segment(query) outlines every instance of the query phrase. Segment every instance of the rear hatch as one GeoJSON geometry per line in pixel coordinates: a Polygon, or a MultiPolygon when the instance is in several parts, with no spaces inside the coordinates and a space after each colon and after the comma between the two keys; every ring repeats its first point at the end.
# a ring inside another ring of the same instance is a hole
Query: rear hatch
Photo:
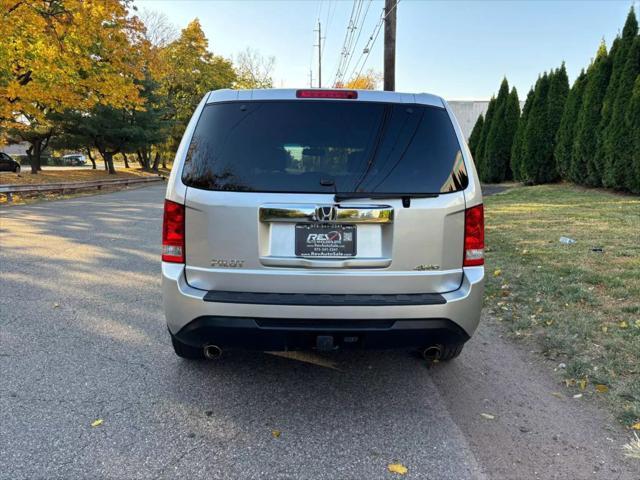
{"type": "Polygon", "coordinates": [[[185,161],[182,179],[186,186],[186,277],[189,284],[199,289],[247,292],[355,294],[441,293],[457,289],[462,281],[462,273],[466,172],[459,143],[446,110],[426,105],[342,100],[284,100],[215,103],[206,106],[198,124],[185,161]]]}

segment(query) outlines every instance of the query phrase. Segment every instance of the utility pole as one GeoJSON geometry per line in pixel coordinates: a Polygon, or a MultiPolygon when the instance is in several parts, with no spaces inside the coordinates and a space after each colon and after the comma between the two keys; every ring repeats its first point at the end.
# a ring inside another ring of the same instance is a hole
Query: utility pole
{"type": "Polygon", "coordinates": [[[313,87],[313,75],[312,68],[310,68],[309,75],[309,87],[313,87]]]}
{"type": "Polygon", "coordinates": [[[396,22],[397,4],[399,0],[385,0],[384,39],[384,91],[395,91],[395,77],[396,31],[396,22]]]}
{"type": "Polygon", "coordinates": [[[318,26],[317,30],[313,30],[318,32],[318,44],[316,45],[318,48],[318,87],[321,88],[322,86],[322,45],[321,28],[321,24],[318,19],[318,26]]]}

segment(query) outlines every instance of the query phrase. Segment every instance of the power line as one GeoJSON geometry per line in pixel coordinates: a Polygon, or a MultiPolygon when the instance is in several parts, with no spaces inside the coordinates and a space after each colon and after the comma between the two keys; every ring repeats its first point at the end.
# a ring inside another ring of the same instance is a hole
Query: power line
{"type": "Polygon", "coordinates": [[[352,8],[347,26],[344,40],[340,55],[339,61],[334,79],[334,85],[339,81],[344,74],[344,67],[346,59],[350,54],[351,47],[355,30],[363,1],[364,0],[353,0],[352,8]]]}
{"type": "Polygon", "coordinates": [[[380,18],[368,40],[363,49],[362,53],[360,57],[356,63],[352,72],[354,73],[362,59],[362,62],[359,69],[357,74],[347,78],[353,79],[360,76],[367,62],[372,49],[378,37],[383,25],[386,18],[397,6],[401,0],[396,0],[394,7],[390,11],[385,13],[385,9],[383,8],[380,18]]]}
{"type": "MultiPolygon", "coordinates": [[[[353,44],[353,48],[349,56],[343,72],[342,80],[344,80],[346,72],[348,71],[352,58],[359,41],[362,31],[367,15],[372,3],[372,0],[369,0],[362,19],[358,28],[357,36],[353,44]]],[[[345,77],[348,78],[350,77],[345,77]]]]}

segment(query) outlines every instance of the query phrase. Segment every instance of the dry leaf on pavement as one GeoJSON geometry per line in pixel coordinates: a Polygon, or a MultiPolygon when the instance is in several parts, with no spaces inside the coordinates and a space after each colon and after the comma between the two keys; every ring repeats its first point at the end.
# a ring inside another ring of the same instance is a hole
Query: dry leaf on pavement
{"type": "Polygon", "coordinates": [[[103,419],[97,419],[91,423],[91,427],[97,427],[103,424],[103,419]]]}
{"type": "Polygon", "coordinates": [[[389,464],[387,468],[388,468],[388,471],[392,473],[396,473],[401,475],[405,475],[408,471],[407,467],[403,465],[398,463],[399,464],[389,464]]]}

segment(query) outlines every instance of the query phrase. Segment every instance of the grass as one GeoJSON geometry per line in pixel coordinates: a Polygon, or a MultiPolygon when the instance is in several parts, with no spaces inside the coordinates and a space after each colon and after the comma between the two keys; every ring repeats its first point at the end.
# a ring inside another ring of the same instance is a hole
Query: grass
{"type": "Polygon", "coordinates": [[[39,184],[48,183],[89,181],[105,179],[112,179],[141,176],[156,175],[155,173],[147,172],[138,168],[122,169],[117,170],[117,175],[109,175],[104,169],[86,169],[80,170],[76,169],[60,170],[44,170],[35,175],[31,175],[29,167],[23,167],[22,172],[18,174],[9,172],[0,174],[0,184],[39,184]]]}
{"type": "MultiPolygon", "coordinates": [[[[118,169],[116,175],[110,175],[104,170],[82,169],[44,170],[35,175],[31,175],[29,168],[25,166],[20,174],[4,172],[0,175],[0,185],[7,184],[17,184],[24,185],[65,182],[77,182],[107,179],[118,179],[130,177],[153,176],[160,174],[168,176],[169,172],[161,169],[158,173],[145,171],[139,168],[118,169]]],[[[95,194],[100,191],[94,189],[89,190],[77,191],[63,195],[59,192],[46,192],[34,194],[13,194],[12,206],[44,200],[52,200],[90,194],[95,194]]],[[[104,187],[100,192],[119,190],[128,187],[120,186],[104,187]]],[[[0,194],[0,205],[9,203],[6,195],[0,194]]]]}
{"type": "Polygon", "coordinates": [[[487,234],[487,266],[488,275],[486,305],[515,337],[538,342],[544,355],[567,366],[564,372],[566,386],[572,394],[581,393],[586,396],[597,396],[607,401],[619,420],[626,426],[637,425],[640,420],[640,198],[564,185],[549,185],[532,187],[519,187],[485,199],[487,234]],[[576,244],[564,245],[558,241],[562,235],[576,240],[576,244]],[[602,247],[602,252],[592,250],[602,247]]]}

